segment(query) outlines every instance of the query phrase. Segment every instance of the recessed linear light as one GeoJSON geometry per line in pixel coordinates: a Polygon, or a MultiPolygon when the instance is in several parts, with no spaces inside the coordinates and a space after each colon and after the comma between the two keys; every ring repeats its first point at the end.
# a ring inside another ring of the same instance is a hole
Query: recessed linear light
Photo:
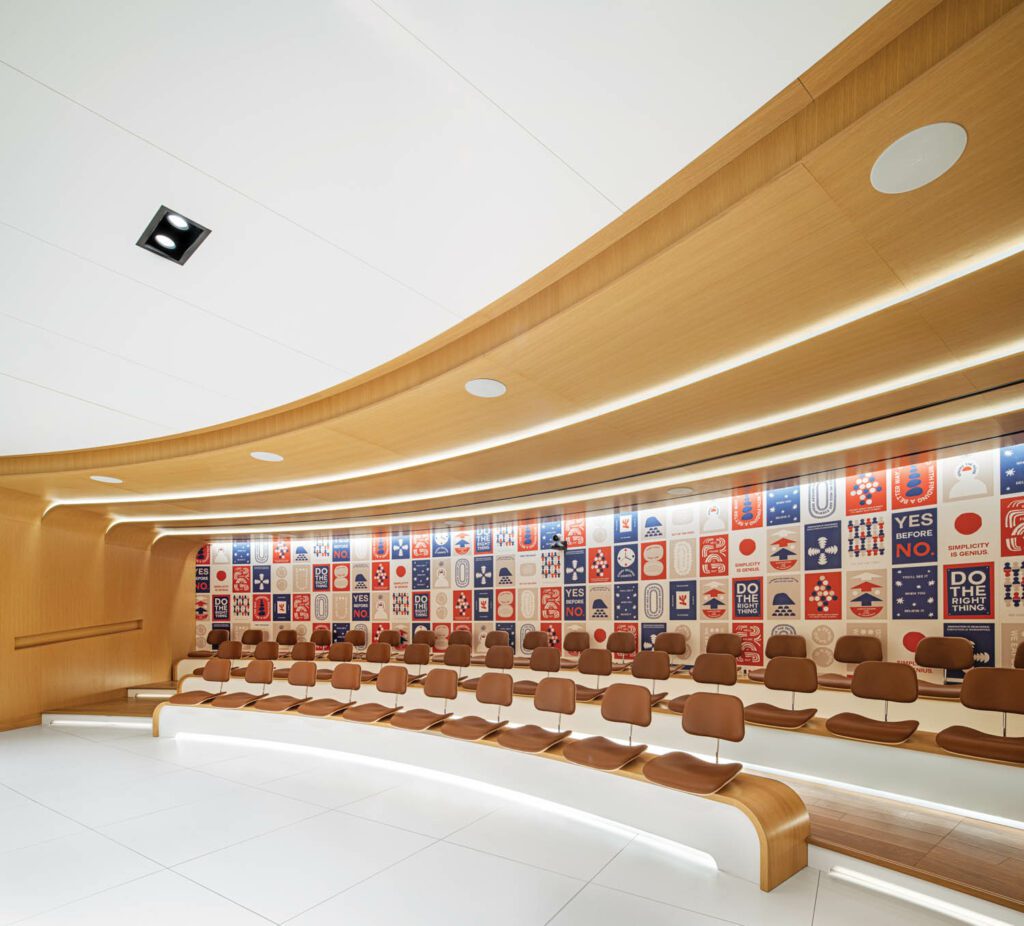
{"type": "Polygon", "coordinates": [[[183,266],[205,238],[210,234],[210,230],[172,210],[165,206],[161,206],[137,242],[138,246],[183,266]]]}
{"type": "Polygon", "coordinates": [[[89,478],[93,481],[106,484],[119,484],[123,483],[123,480],[117,477],[106,475],[91,475],[89,478]]]}
{"type": "Polygon", "coordinates": [[[494,398],[499,397],[505,394],[507,390],[506,386],[501,382],[493,379],[480,378],[466,381],[465,388],[468,393],[474,396],[484,398],[494,398]]]}
{"type": "Polygon", "coordinates": [[[264,451],[252,451],[250,455],[253,459],[264,462],[280,462],[284,460],[283,456],[274,452],[264,451]]]}
{"type": "Polygon", "coordinates": [[[967,144],[967,134],[964,128],[956,123],[944,122],[923,126],[904,135],[888,146],[879,156],[872,167],[870,178],[873,188],[882,193],[891,195],[905,193],[922,187],[939,178],[954,166],[963,154],[967,144]]]}
{"type": "Polygon", "coordinates": [[[678,487],[667,489],[665,494],[676,497],[683,497],[692,496],[695,491],[693,488],[684,486],[682,487],[678,487]]]}

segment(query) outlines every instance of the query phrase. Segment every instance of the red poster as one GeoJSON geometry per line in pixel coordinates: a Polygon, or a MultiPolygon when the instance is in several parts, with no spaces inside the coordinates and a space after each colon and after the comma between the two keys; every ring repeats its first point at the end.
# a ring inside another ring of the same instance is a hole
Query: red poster
{"type": "Polygon", "coordinates": [[[294,594],[292,597],[292,621],[310,621],[311,617],[311,596],[308,594],[294,594]]]}
{"type": "Polygon", "coordinates": [[[937,499],[937,483],[936,464],[933,458],[926,456],[912,459],[899,466],[895,466],[892,471],[892,509],[901,509],[934,505],[937,499]]]}
{"type": "Polygon", "coordinates": [[[588,549],[588,581],[594,583],[606,581],[610,581],[611,573],[611,547],[606,546],[588,549]]]}
{"type": "Polygon", "coordinates": [[[804,577],[806,603],[805,612],[807,620],[841,620],[843,603],[842,592],[842,574],[837,571],[820,572],[820,571],[807,572],[804,577]]]}
{"type": "Polygon", "coordinates": [[[763,664],[763,626],[759,623],[735,622],[732,625],[732,632],[739,635],[742,639],[740,656],[737,661],[737,665],[755,667],[763,664]]]}
{"type": "Polygon", "coordinates": [[[560,621],[562,618],[562,603],[563,593],[561,587],[545,587],[540,589],[540,612],[542,621],[560,621]]]}
{"type": "Polygon", "coordinates": [[[759,490],[754,491],[741,491],[733,494],[731,508],[732,530],[738,530],[763,527],[763,493],[759,490]]]}
{"type": "Polygon", "coordinates": [[[1001,551],[1003,556],[1024,556],[1024,496],[1000,499],[1000,521],[1001,551]]]}
{"type": "Polygon", "coordinates": [[[884,468],[866,470],[849,474],[845,478],[846,515],[851,515],[884,511],[887,505],[886,472],[884,468]]]}
{"type": "Polygon", "coordinates": [[[725,576],[729,573],[728,535],[724,534],[701,536],[699,542],[700,576],[709,577],[725,576]]]}

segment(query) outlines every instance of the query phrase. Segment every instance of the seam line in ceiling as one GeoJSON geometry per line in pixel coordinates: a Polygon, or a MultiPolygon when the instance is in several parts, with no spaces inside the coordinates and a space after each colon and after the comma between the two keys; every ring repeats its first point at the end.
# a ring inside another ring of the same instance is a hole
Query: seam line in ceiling
{"type": "Polygon", "coordinates": [[[405,32],[475,92],[485,100],[601,197],[621,214],[625,210],[620,206],[577,169],[560,155],[525,125],[497,102],[425,41],[376,0],[370,0],[373,6],[405,32]]]}
{"type": "Polygon", "coordinates": [[[203,176],[332,248],[426,301],[460,321],[465,317],[420,291],[404,281],[323,235],[209,172],[123,125],[27,72],[0,58],[0,64],[128,135],[203,176]]]}

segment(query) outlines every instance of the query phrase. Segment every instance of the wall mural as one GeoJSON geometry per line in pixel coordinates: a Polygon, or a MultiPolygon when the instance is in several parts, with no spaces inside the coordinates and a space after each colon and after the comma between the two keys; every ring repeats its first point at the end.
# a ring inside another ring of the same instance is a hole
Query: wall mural
{"type": "Polygon", "coordinates": [[[405,527],[319,536],[241,536],[204,545],[196,552],[196,640],[202,642],[211,626],[229,628],[236,639],[249,627],[296,629],[307,640],[312,629],[327,628],[338,642],[352,626],[365,628],[372,640],[384,628],[400,629],[407,640],[419,626],[436,630],[440,649],[453,629],[472,630],[478,650],[488,630],[505,629],[518,649],[526,632],[543,629],[556,647],[572,630],[587,630],[598,647],[612,631],[629,630],[649,649],[658,632],[681,631],[690,642],[689,656],[701,650],[709,634],[727,629],[744,637],[743,665],[760,666],[767,634],[800,634],[807,638],[808,652],[823,672],[833,667],[833,644],[843,633],[878,636],[888,659],[909,661],[924,635],[963,635],[975,640],[978,665],[1007,665],[1024,634],[1024,444],[980,451],[962,448],[895,461],[873,468],[737,490],[731,496],[695,498],[666,506],[428,528],[405,527]],[[565,551],[550,549],[556,534],[569,544],[565,551]]]}

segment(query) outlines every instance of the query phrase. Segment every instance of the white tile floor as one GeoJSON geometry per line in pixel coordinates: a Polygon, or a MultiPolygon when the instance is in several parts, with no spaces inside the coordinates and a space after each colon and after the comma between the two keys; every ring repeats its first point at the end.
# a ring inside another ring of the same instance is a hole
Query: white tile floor
{"type": "MultiPolygon", "coordinates": [[[[343,762],[226,744],[153,740],[145,730],[74,728],[36,728],[0,734],[0,923],[157,926],[187,922],[225,926],[262,923],[387,925],[413,919],[421,925],[459,926],[482,921],[489,926],[600,926],[642,922],[643,926],[889,926],[952,922],[807,869],[769,895],[738,879],[699,867],[641,836],[541,814],[537,810],[472,793],[455,795],[414,777],[368,770],[343,762]]],[[[1013,925],[1022,921],[1008,911],[999,918],[1013,925]]]]}

